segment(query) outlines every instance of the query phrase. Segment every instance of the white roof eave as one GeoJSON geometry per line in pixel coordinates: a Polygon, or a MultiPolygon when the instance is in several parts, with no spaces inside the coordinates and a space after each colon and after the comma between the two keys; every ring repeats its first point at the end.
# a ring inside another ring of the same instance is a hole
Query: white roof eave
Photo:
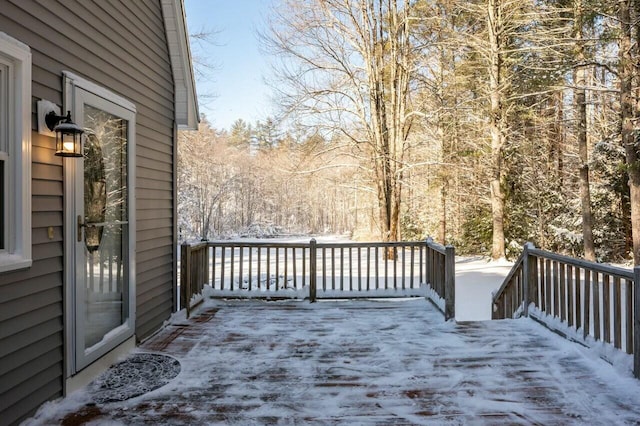
{"type": "Polygon", "coordinates": [[[180,130],[197,130],[199,121],[199,114],[193,67],[183,0],[161,0],[164,21],[173,76],[175,93],[175,119],[180,130]]]}

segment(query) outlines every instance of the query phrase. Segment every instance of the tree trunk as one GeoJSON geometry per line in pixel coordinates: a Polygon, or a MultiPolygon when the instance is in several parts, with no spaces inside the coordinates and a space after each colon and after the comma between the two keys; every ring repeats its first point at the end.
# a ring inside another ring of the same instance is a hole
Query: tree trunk
{"type": "Polygon", "coordinates": [[[489,0],[488,5],[487,23],[490,49],[490,62],[489,71],[490,83],[489,87],[490,105],[491,162],[490,168],[491,172],[490,181],[493,232],[492,241],[492,259],[505,258],[504,211],[505,200],[503,190],[503,183],[504,177],[502,168],[503,152],[505,141],[505,119],[503,107],[502,78],[503,68],[501,48],[502,36],[502,6],[499,0],[489,0]]]}
{"type": "Polygon", "coordinates": [[[447,183],[443,181],[441,189],[441,216],[439,226],[439,236],[438,240],[441,244],[446,245],[447,220],[447,204],[446,200],[447,192],[447,183]]]}
{"type": "Polygon", "coordinates": [[[634,122],[639,117],[638,106],[633,100],[638,90],[637,84],[638,72],[634,64],[638,58],[638,49],[637,40],[639,33],[637,26],[638,14],[636,10],[638,5],[636,0],[621,0],[618,4],[618,16],[622,30],[619,49],[620,63],[619,75],[620,83],[621,119],[622,124],[621,129],[622,143],[625,149],[628,178],[628,183],[630,190],[631,220],[634,265],[640,265],[640,155],[636,144],[634,122]]]}
{"type": "Polygon", "coordinates": [[[574,6],[575,26],[575,50],[578,66],[574,73],[575,85],[577,139],[580,163],[579,176],[579,180],[582,221],[582,226],[584,253],[585,260],[595,261],[596,259],[592,228],[593,228],[589,180],[588,152],[587,137],[587,119],[586,96],[585,84],[586,80],[585,75],[586,71],[584,65],[585,61],[585,57],[583,37],[583,9],[582,0],[575,0],[574,6]]]}

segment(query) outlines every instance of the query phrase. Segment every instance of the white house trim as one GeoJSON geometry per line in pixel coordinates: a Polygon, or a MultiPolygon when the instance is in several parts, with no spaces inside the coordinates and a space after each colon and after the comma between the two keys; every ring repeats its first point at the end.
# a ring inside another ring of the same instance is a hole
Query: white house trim
{"type": "Polygon", "coordinates": [[[180,130],[197,130],[199,115],[190,47],[183,0],[161,0],[169,52],[173,74],[175,97],[175,118],[180,130]]]}
{"type": "Polygon", "coordinates": [[[9,177],[11,196],[8,201],[9,234],[8,249],[0,253],[0,272],[32,267],[31,214],[31,95],[32,56],[29,46],[0,31],[0,54],[11,62],[11,69],[9,87],[8,130],[8,147],[10,167],[9,168],[9,177]]]}

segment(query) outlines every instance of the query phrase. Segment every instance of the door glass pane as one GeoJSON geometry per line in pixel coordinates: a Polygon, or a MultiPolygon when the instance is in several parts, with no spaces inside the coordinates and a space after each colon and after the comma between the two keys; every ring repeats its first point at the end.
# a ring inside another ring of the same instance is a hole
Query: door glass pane
{"type": "Polygon", "coordinates": [[[127,121],[99,109],[85,105],[84,110],[84,125],[86,133],[84,147],[84,227],[82,248],[85,258],[85,350],[102,341],[109,332],[126,322],[128,318],[128,282],[127,278],[128,264],[128,234],[127,171],[127,121]]]}

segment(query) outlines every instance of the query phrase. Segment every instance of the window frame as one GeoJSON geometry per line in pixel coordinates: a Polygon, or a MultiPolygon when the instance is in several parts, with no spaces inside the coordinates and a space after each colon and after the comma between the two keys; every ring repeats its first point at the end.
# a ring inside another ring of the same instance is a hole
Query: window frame
{"type": "Polygon", "coordinates": [[[5,142],[6,151],[2,151],[5,173],[4,208],[4,225],[6,247],[0,250],[0,273],[27,268],[32,265],[31,213],[31,85],[32,56],[29,46],[0,31],[0,61],[7,71],[8,80],[7,89],[0,100],[6,107],[7,132],[2,137],[6,140],[0,142],[0,148],[5,142]]]}

